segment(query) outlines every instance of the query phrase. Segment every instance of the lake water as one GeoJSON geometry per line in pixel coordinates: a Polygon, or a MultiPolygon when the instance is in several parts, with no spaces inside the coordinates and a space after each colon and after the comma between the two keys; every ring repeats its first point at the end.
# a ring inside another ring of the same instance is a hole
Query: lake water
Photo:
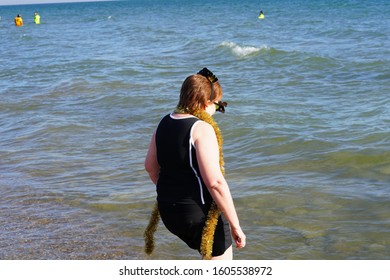
{"type": "Polygon", "coordinates": [[[226,113],[215,116],[223,132],[226,175],[247,240],[247,247],[234,253],[236,259],[390,259],[390,22],[390,1],[338,1],[280,0],[265,2],[260,7],[258,1],[191,1],[141,0],[135,1],[10,6],[0,6],[0,254],[0,259],[199,259],[198,253],[188,248],[160,224],[156,237],[156,250],[150,258],[143,251],[143,233],[155,200],[155,190],[146,173],[143,164],[152,132],[162,116],[175,109],[182,80],[206,66],[217,75],[224,91],[224,98],[229,104],[226,113]],[[12,24],[15,14],[22,14],[25,26],[18,28],[12,24]],[[34,25],[33,15],[36,10],[41,14],[41,25],[34,25]],[[257,18],[260,8],[266,13],[264,21],[257,18]]]}

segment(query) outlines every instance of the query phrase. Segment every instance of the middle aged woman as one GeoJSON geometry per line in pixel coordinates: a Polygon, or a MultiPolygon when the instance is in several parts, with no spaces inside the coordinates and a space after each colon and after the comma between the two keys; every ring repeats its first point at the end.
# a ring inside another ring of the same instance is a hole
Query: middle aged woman
{"type": "Polygon", "coordinates": [[[151,179],[156,185],[158,211],[166,228],[181,239],[191,248],[199,251],[204,259],[233,259],[232,238],[237,248],[245,247],[246,238],[240,226],[239,221],[228,185],[224,177],[222,146],[222,137],[219,129],[212,116],[217,111],[224,112],[227,103],[221,101],[222,95],[222,89],[216,76],[205,67],[197,73],[186,78],[182,85],[178,104],[175,111],[165,116],[160,122],[152,138],[145,162],[145,167],[151,179]]]}

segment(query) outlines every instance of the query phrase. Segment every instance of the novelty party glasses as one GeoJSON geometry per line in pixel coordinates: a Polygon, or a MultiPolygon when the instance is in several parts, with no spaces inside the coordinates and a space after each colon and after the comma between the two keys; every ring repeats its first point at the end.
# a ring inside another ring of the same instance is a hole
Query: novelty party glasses
{"type": "MultiPolygon", "coordinates": [[[[212,101],[214,97],[214,88],[213,84],[218,81],[218,78],[209,70],[206,67],[197,73],[197,74],[201,75],[209,80],[211,87],[210,101],[212,101]]],[[[218,102],[214,102],[214,103],[216,107],[216,111],[223,113],[225,112],[225,107],[227,106],[227,102],[224,102],[220,101],[218,102]]]]}
{"type": "Polygon", "coordinates": [[[218,102],[214,102],[214,103],[216,107],[216,111],[223,113],[225,113],[225,107],[227,106],[227,102],[220,101],[218,102]]]}

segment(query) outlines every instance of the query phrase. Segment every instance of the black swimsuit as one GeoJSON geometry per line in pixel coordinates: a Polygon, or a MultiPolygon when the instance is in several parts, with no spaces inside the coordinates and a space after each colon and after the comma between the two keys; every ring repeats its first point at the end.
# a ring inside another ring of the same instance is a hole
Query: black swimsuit
{"type": "MultiPolygon", "coordinates": [[[[166,228],[181,239],[191,248],[199,250],[202,232],[208,211],[212,202],[212,198],[201,177],[196,157],[196,152],[191,137],[191,131],[193,126],[199,119],[192,117],[181,119],[174,119],[171,115],[167,115],[161,121],[157,129],[156,134],[157,160],[160,166],[160,172],[157,184],[157,199],[161,218],[166,228]]],[[[220,216],[214,237],[213,252],[213,256],[221,256],[232,243],[229,225],[223,215],[220,216]]]]}

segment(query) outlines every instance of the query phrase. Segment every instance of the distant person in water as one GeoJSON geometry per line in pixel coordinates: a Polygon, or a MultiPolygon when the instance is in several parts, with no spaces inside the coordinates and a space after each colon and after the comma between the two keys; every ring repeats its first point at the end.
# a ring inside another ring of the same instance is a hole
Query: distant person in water
{"type": "Polygon", "coordinates": [[[261,10],[258,17],[260,19],[264,19],[265,16],[262,10],[261,10]]]}
{"type": "Polygon", "coordinates": [[[15,26],[23,26],[23,20],[20,14],[19,14],[14,18],[15,26]]]}
{"type": "Polygon", "coordinates": [[[36,13],[35,11],[34,16],[34,20],[35,24],[40,24],[40,16],[37,11],[36,13]]]}

